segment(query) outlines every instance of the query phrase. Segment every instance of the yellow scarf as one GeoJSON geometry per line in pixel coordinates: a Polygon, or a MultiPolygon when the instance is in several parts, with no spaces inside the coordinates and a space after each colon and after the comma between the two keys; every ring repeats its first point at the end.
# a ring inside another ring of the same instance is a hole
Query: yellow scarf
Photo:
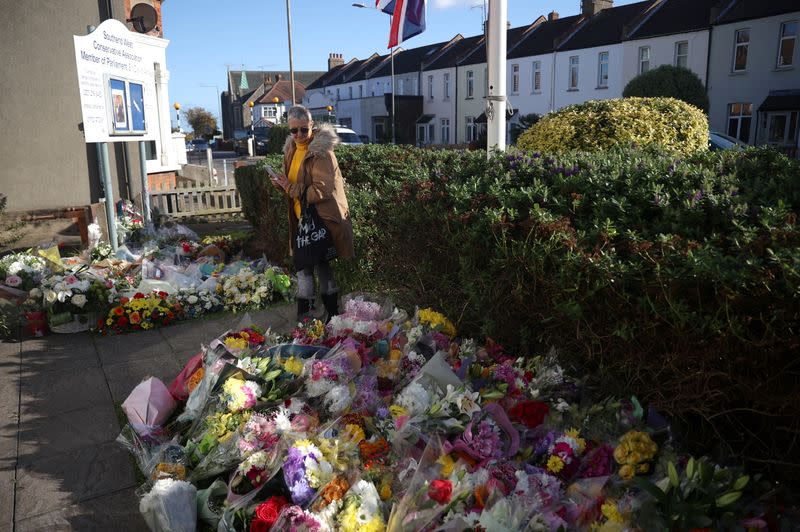
{"type": "MultiPolygon", "coordinates": [[[[296,142],[296,150],[294,154],[290,165],[288,179],[290,183],[296,183],[297,181],[299,170],[308,150],[308,143],[302,144],[296,142]]],[[[294,212],[299,221],[301,213],[301,205],[299,199],[295,197],[294,202],[294,212]]]]}

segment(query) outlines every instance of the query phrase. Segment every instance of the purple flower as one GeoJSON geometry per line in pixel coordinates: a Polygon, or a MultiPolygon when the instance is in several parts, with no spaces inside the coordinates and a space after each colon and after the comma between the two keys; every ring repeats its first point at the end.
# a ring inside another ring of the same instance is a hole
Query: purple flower
{"type": "Polygon", "coordinates": [[[376,412],[376,416],[379,418],[384,419],[389,416],[389,411],[387,407],[383,406],[379,408],[378,408],[376,412]]]}
{"type": "Polygon", "coordinates": [[[599,477],[611,474],[612,468],[613,448],[607,444],[603,444],[590,452],[587,456],[584,461],[583,469],[579,476],[586,478],[599,477]]]}
{"type": "Polygon", "coordinates": [[[310,503],[316,493],[314,489],[310,487],[306,479],[304,462],[305,456],[300,449],[293,447],[289,449],[287,457],[283,465],[284,480],[291,493],[291,498],[296,504],[305,505],[310,503]]]}

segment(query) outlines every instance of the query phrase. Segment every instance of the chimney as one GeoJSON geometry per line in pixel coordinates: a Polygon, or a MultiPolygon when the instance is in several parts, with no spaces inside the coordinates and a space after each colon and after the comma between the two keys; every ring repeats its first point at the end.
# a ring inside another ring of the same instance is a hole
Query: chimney
{"type": "Polygon", "coordinates": [[[552,11],[548,14],[547,18],[549,22],[550,21],[551,22],[559,19],[559,13],[554,11],[552,11]]]}
{"type": "Polygon", "coordinates": [[[344,64],[344,61],[342,55],[343,54],[331,53],[330,52],[328,60],[328,71],[336,67],[344,64]]]}
{"type": "Polygon", "coordinates": [[[604,9],[613,7],[613,0],[582,0],[581,6],[582,16],[587,17],[592,16],[598,13],[604,9]]]}

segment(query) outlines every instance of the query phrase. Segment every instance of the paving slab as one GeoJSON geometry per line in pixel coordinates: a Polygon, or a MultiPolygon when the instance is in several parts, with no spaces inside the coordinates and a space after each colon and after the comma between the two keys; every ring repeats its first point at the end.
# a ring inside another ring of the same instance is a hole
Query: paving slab
{"type": "Polygon", "coordinates": [[[35,338],[25,339],[21,345],[21,369],[23,376],[52,371],[53,372],[67,371],[79,368],[98,367],[100,363],[92,336],[88,333],[78,333],[74,334],[51,334],[41,338],[35,338]]]}
{"type": "MultiPolygon", "coordinates": [[[[135,487],[135,479],[128,453],[118,443],[111,442],[95,446],[91,446],[64,453],[40,453],[35,457],[27,457],[19,461],[17,479],[16,521],[20,522],[24,519],[59,510],[80,502],[126,489],[135,487]]],[[[51,450],[55,451],[58,446],[52,446],[51,450]]]]}
{"type": "Polygon", "coordinates": [[[0,361],[0,410],[0,459],[10,458],[15,459],[17,451],[17,427],[19,416],[19,398],[20,393],[19,382],[19,352],[21,344],[0,344],[0,361]]]}
{"type": "Polygon", "coordinates": [[[128,396],[135,386],[148,377],[157,377],[168,386],[181,370],[182,366],[170,352],[169,356],[153,359],[136,360],[127,363],[104,366],[103,369],[112,398],[115,403],[123,402],[128,396]]]}
{"type": "Polygon", "coordinates": [[[75,451],[85,447],[94,446],[115,440],[119,434],[120,428],[113,405],[109,402],[104,402],[94,406],[46,417],[33,418],[29,416],[21,422],[19,429],[19,452],[20,460],[25,460],[29,457],[41,456],[57,448],[61,452],[75,451]]]}
{"type": "Polygon", "coordinates": [[[138,360],[172,356],[171,348],[157,329],[126,334],[94,337],[94,341],[102,366],[132,362],[138,360]]]}
{"type": "Polygon", "coordinates": [[[14,511],[15,477],[16,456],[7,458],[0,458],[0,530],[13,530],[14,511]]]}
{"type": "Polygon", "coordinates": [[[105,375],[101,369],[89,367],[76,369],[68,372],[47,372],[34,375],[23,376],[22,381],[21,404],[21,412],[22,420],[53,416],[61,413],[90,407],[96,405],[111,404],[111,399],[105,375]]]}
{"type": "Polygon", "coordinates": [[[17,532],[51,531],[55,532],[68,531],[104,531],[125,532],[141,532],[149,530],[138,510],[138,499],[133,489],[125,489],[115,493],[99,497],[44,514],[19,521],[16,527],[17,532]]]}

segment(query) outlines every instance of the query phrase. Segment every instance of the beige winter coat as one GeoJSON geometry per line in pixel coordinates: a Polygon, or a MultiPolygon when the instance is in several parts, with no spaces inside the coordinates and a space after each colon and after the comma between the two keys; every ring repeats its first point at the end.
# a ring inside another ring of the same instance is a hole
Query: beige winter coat
{"type": "MultiPolygon", "coordinates": [[[[312,139],[309,144],[307,153],[298,171],[297,182],[289,184],[287,205],[290,228],[290,251],[291,240],[297,231],[298,221],[294,213],[293,200],[301,197],[303,190],[307,187],[306,198],[309,204],[315,205],[317,212],[331,233],[339,258],[348,259],[354,258],[353,230],[342,176],[333,149],[340,140],[333,127],[327,124],[321,124],[314,127],[312,139]]],[[[296,147],[293,139],[290,134],[284,146],[284,175],[289,175],[289,170],[296,147]]]]}

